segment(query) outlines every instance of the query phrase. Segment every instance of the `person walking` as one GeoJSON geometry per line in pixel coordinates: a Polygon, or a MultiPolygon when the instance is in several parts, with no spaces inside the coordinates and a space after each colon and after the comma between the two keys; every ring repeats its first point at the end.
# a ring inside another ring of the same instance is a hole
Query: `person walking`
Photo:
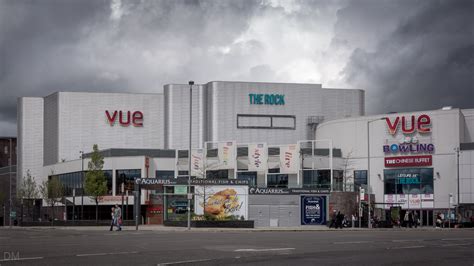
{"type": "Polygon", "coordinates": [[[336,227],[335,227],[337,230],[338,226],[341,230],[342,228],[342,222],[343,224],[344,215],[339,212],[341,211],[339,211],[336,216],[336,223],[335,221],[336,227]]]}
{"type": "Polygon", "coordinates": [[[114,213],[114,218],[115,224],[117,227],[117,231],[121,231],[122,230],[121,226],[122,222],[122,217],[121,208],[116,203],[114,213]]]}
{"type": "Polygon", "coordinates": [[[115,209],[113,206],[111,209],[111,219],[110,230],[108,231],[113,231],[113,228],[115,224],[115,209]]]}
{"type": "Polygon", "coordinates": [[[333,225],[336,229],[337,228],[336,225],[337,211],[335,210],[333,210],[333,213],[331,218],[331,222],[329,226],[330,229],[333,225]]]}
{"type": "Polygon", "coordinates": [[[412,211],[409,211],[408,218],[408,222],[409,228],[412,228],[414,220],[413,213],[412,211]]]}

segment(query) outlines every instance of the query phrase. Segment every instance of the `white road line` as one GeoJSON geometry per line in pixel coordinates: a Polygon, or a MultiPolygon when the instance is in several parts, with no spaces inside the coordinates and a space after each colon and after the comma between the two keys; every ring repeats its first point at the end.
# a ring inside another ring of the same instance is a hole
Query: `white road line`
{"type": "Polygon", "coordinates": [[[31,257],[27,258],[20,258],[4,259],[0,260],[0,262],[18,261],[25,260],[33,260],[42,259],[45,257],[31,257]]]}
{"type": "Polygon", "coordinates": [[[472,244],[469,243],[465,243],[467,244],[451,244],[441,245],[444,247],[459,246],[468,246],[472,244]]]}
{"type": "Polygon", "coordinates": [[[447,239],[440,239],[443,241],[453,241],[468,240],[473,240],[474,238],[449,238],[447,239]]]}
{"type": "Polygon", "coordinates": [[[233,251],[236,252],[258,252],[275,251],[280,251],[289,250],[293,250],[296,248],[271,248],[267,249],[238,249],[233,251]]]}
{"type": "Polygon", "coordinates": [[[372,241],[342,241],[340,242],[333,242],[333,244],[358,244],[365,243],[369,243],[372,241]]]}
{"type": "Polygon", "coordinates": [[[180,264],[184,264],[200,262],[210,261],[213,259],[201,259],[199,260],[191,260],[183,261],[169,262],[161,263],[157,264],[157,266],[168,265],[180,264]]]}
{"type": "Polygon", "coordinates": [[[423,240],[392,240],[392,242],[421,242],[425,240],[423,240]]]}
{"type": "Polygon", "coordinates": [[[426,246],[405,246],[403,247],[398,247],[386,248],[389,249],[409,249],[422,248],[426,246]]]}
{"type": "Polygon", "coordinates": [[[75,255],[78,257],[91,256],[95,256],[112,255],[129,254],[135,254],[139,252],[135,251],[132,251],[130,252],[118,252],[102,253],[97,253],[83,254],[79,254],[75,255]]]}

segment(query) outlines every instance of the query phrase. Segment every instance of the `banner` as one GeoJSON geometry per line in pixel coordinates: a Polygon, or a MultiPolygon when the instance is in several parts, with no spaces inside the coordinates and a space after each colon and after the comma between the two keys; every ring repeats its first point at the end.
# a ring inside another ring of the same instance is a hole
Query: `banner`
{"type": "Polygon", "coordinates": [[[299,166],[299,146],[296,144],[292,144],[294,145],[289,145],[280,147],[280,173],[287,174],[295,174],[298,172],[299,166]]]}
{"type": "Polygon", "coordinates": [[[203,214],[210,215],[217,219],[225,219],[231,216],[239,220],[242,218],[247,219],[248,200],[248,186],[195,186],[195,212],[198,216],[203,214]]]}
{"type": "Polygon", "coordinates": [[[409,197],[409,208],[412,209],[420,209],[422,207],[421,204],[421,198],[420,194],[410,194],[409,197]]]}
{"type": "Polygon", "coordinates": [[[326,196],[301,196],[301,225],[322,225],[326,223],[326,196]]]}
{"type": "Polygon", "coordinates": [[[265,144],[250,144],[248,147],[248,161],[249,159],[248,170],[251,171],[265,171],[267,168],[268,155],[267,150],[267,145],[265,144]]]}
{"type": "Polygon", "coordinates": [[[219,169],[234,169],[235,167],[236,156],[235,155],[235,146],[234,142],[220,142],[222,143],[218,143],[218,147],[219,169]]]}
{"type": "Polygon", "coordinates": [[[195,149],[197,150],[192,150],[191,155],[191,176],[195,176],[199,178],[203,178],[204,176],[204,154],[203,149],[195,149]]]}

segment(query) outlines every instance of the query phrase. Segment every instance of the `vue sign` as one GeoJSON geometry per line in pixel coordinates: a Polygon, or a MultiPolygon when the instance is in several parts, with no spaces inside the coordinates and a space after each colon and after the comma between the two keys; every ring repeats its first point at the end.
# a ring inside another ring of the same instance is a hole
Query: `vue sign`
{"type": "Polygon", "coordinates": [[[401,123],[402,134],[411,134],[417,131],[420,133],[427,133],[431,132],[431,120],[429,116],[424,113],[416,118],[414,114],[413,116],[412,114],[410,122],[406,121],[409,120],[404,116],[401,117],[397,116],[393,121],[391,118],[385,117],[388,128],[390,134],[395,135],[398,131],[401,123]]]}
{"type": "Polygon", "coordinates": [[[106,110],[105,113],[108,121],[111,126],[114,126],[117,120],[117,115],[118,117],[118,121],[121,126],[125,126],[126,127],[130,125],[131,124],[136,127],[142,127],[143,125],[143,114],[141,111],[137,111],[133,112],[129,111],[125,112],[120,110],[120,111],[115,110],[114,112],[106,110]]]}

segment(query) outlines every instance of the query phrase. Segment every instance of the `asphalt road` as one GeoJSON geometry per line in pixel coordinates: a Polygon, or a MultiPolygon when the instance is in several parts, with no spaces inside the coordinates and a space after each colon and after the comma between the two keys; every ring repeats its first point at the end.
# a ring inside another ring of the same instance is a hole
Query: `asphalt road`
{"type": "Polygon", "coordinates": [[[0,265],[181,265],[307,265],[462,265],[474,266],[474,230],[437,230],[423,231],[419,230],[325,231],[277,232],[234,231],[230,232],[196,232],[128,231],[115,232],[90,230],[38,229],[16,229],[12,230],[0,229],[0,265]]]}

